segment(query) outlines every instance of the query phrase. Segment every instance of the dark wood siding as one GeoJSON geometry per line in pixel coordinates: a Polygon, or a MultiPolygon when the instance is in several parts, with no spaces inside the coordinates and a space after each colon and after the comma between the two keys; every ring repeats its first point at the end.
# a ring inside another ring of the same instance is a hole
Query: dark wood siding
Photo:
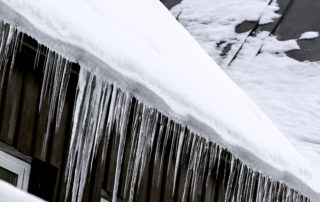
{"type": "MultiPolygon", "coordinates": [[[[3,83],[0,92],[0,140],[4,143],[16,149],[21,153],[38,159],[56,168],[58,172],[54,193],[54,197],[58,202],[63,198],[64,190],[64,186],[60,186],[63,181],[64,167],[68,146],[74,99],[77,83],[77,74],[72,74],[69,83],[66,100],[63,111],[61,125],[56,132],[54,124],[51,125],[47,144],[44,143],[48,118],[49,106],[49,101],[45,100],[39,110],[40,94],[43,77],[43,71],[42,66],[46,57],[41,53],[39,66],[34,68],[37,42],[25,36],[21,51],[17,55],[14,65],[11,72],[9,67],[1,68],[0,73],[0,77],[3,83]]],[[[76,65],[72,66],[76,73],[80,68],[76,65]]]]}

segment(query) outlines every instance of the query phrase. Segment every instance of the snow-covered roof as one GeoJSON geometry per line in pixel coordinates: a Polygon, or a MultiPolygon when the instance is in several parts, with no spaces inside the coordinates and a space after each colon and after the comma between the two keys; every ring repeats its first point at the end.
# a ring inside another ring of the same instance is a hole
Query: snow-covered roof
{"type": "MultiPolygon", "coordinates": [[[[184,0],[170,11],[177,17],[179,21],[228,75],[259,106],[288,139],[298,151],[309,163],[313,172],[314,181],[320,181],[320,148],[319,144],[320,140],[320,92],[319,61],[311,62],[307,61],[301,62],[286,56],[287,51],[299,50],[301,45],[302,51],[307,47],[296,40],[316,38],[319,32],[309,31],[314,29],[299,25],[295,31],[303,29],[300,39],[296,39],[300,34],[296,36],[291,35],[290,40],[284,40],[286,33],[283,29],[285,24],[295,27],[294,21],[289,21],[288,16],[297,16],[292,13],[303,12],[305,8],[299,7],[295,1],[294,5],[280,1],[276,1],[254,0],[184,0]],[[291,7],[288,12],[284,12],[287,7],[291,7]],[[283,30],[281,34],[275,27],[283,30]],[[284,20],[279,21],[280,15],[284,20]],[[272,22],[266,26],[265,22],[272,22]],[[253,21],[249,24],[245,21],[253,21]]],[[[316,15],[316,10],[308,16],[316,15]]],[[[304,20],[309,23],[307,16],[304,20]]],[[[311,53],[317,51],[307,50],[311,53]]],[[[310,8],[313,4],[307,4],[310,8]]]]}
{"type": "Polygon", "coordinates": [[[278,180],[283,181],[308,195],[319,192],[319,187],[313,179],[309,165],[285,137],[266,116],[219,67],[158,0],[113,0],[0,0],[0,17],[14,25],[46,46],[58,52],[72,61],[79,63],[82,68],[87,68],[99,76],[116,83],[123,89],[133,93],[147,104],[153,105],[177,121],[184,123],[203,136],[224,146],[251,167],[257,169],[278,180]]]}

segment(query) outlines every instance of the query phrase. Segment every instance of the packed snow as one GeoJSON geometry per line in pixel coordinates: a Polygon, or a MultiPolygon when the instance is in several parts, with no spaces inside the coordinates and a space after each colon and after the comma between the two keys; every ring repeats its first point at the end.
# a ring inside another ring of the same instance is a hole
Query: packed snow
{"type": "Polygon", "coordinates": [[[3,202],[44,202],[44,201],[38,198],[19,189],[4,181],[0,180],[0,201],[3,202]]]}
{"type": "MultiPolygon", "coordinates": [[[[270,11],[274,11],[278,10],[275,1],[272,7],[261,4],[260,7],[250,8],[251,0],[231,0],[225,2],[233,2],[238,8],[231,8],[222,3],[225,1],[215,0],[204,0],[200,1],[192,0],[185,0],[171,10],[178,19],[217,63],[221,64],[223,70],[248,94],[286,136],[295,147],[311,165],[316,181],[320,182],[320,178],[319,174],[320,168],[320,62],[300,62],[286,56],[285,53],[287,51],[300,49],[296,39],[284,41],[279,41],[276,37],[265,31],[256,33],[254,37],[246,36],[248,33],[235,33],[236,26],[245,21],[258,21],[265,16],[262,14],[254,19],[242,17],[247,15],[248,11],[255,13],[260,11],[264,8],[270,11]],[[221,42],[233,45],[231,51],[227,53],[227,57],[222,56],[221,42]],[[239,40],[244,42],[242,48],[233,63],[228,67],[229,61],[239,49],[239,40]],[[235,22],[222,23],[224,19],[229,19],[231,18],[239,19],[235,22]],[[211,12],[214,10],[220,12],[211,12]],[[245,35],[245,39],[241,38],[245,35]]],[[[304,32],[299,39],[312,39],[319,36],[318,32],[304,32]]],[[[319,183],[317,186],[319,191],[320,186],[319,183]]],[[[255,1],[261,3],[266,1],[255,1]]]]}
{"type": "MultiPolygon", "coordinates": [[[[200,134],[220,144],[231,151],[253,169],[259,170],[276,179],[287,183],[302,192],[313,197],[314,192],[319,192],[319,186],[309,164],[289,141],[246,94],[232,81],[228,77],[191,36],[174,18],[158,0],[121,0],[117,1],[105,0],[28,0],[0,0],[0,17],[36,39],[41,43],[59,53],[95,74],[100,78],[114,82],[123,89],[133,93],[145,103],[154,106],[177,121],[187,125],[200,134]]],[[[268,4],[262,1],[250,1],[250,17],[234,15],[233,17],[222,19],[218,24],[228,40],[240,45],[247,35],[239,36],[234,33],[234,26],[244,20],[253,20],[260,19],[261,23],[267,23],[280,16],[273,12],[277,9],[276,3],[268,4]],[[226,30],[224,25],[230,25],[226,30]]],[[[228,5],[225,0],[215,4],[236,9],[248,4],[244,0],[234,6],[232,0],[228,5]]],[[[216,39],[212,32],[201,27],[198,31],[204,31],[213,38],[213,43],[223,38],[223,34],[216,34],[220,39],[216,39]]],[[[205,21],[199,20],[200,24],[210,24],[215,18],[210,14],[205,21]]],[[[209,8],[211,3],[203,4],[198,1],[199,6],[194,8],[205,7],[209,8]]],[[[194,15],[194,19],[200,19],[194,15]]],[[[195,27],[199,24],[195,21],[195,27]]]]}
{"type": "Polygon", "coordinates": [[[304,39],[313,39],[319,37],[319,32],[311,31],[307,32],[306,32],[301,35],[299,39],[301,40],[304,39]]]}

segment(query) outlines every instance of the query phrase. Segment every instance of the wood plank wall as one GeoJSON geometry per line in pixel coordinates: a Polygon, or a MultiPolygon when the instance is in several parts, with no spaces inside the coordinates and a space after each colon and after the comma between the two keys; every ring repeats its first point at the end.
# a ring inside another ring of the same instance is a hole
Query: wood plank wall
{"type": "MultiPolygon", "coordinates": [[[[57,168],[58,170],[58,176],[55,188],[55,194],[54,198],[61,201],[57,199],[60,191],[63,175],[65,160],[71,125],[71,119],[77,82],[77,75],[72,74],[70,80],[66,100],[63,111],[61,126],[58,131],[55,131],[55,127],[51,126],[49,136],[49,142],[47,146],[44,145],[43,140],[45,137],[46,124],[48,119],[49,101],[46,100],[39,111],[40,94],[43,77],[43,70],[42,68],[45,58],[42,53],[40,60],[39,67],[34,69],[34,65],[37,43],[30,38],[24,36],[24,43],[20,52],[18,52],[12,72],[7,68],[0,68],[0,80],[2,79],[2,85],[0,89],[0,140],[4,143],[18,150],[23,154],[36,158],[57,168]]],[[[78,71],[79,67],[73,64],[75,70],[78,71]]]]}

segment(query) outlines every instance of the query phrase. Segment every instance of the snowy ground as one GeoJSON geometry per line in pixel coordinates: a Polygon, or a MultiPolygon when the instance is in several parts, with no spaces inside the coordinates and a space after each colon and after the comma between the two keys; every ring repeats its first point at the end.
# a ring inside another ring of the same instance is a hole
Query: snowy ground
{"type": "Polygon", "coordinates": [[[35,196],[34,196],[23,191],[19,189],[4,181],[0,180],[0,201],[3,202],[44,202],[44,201],[35,196]]]}
{"type": "MultiPolygon", "coordinates": [[[[299,62],[286,56],[284,52],[290,50],[299,49],[296,39],[285,41],[279,41],[268,32],[264,32],[256,33],[256,37],[248,37],[248,33],[236,34],[235,27],[246,20],[251,21],[259,21],[261,24],[269,22],[279,17],[275,12],[278,8],[277,4],[273,3],[268,6],[269,1],[261,0],[185,0],[171,10],[182,24],[197,40],[208,53],[237,84],[248,94],[287,137],[297,149],[312,166],[314,173],[318,174],[320,170],[320,62],[299,62]],[[231,51],[225,56],[221,55],[224,47],[229,43],[233,45],[231,51]],[[240,46],[245,41],[244,45],[234,62],[229,66],[230,60],[238,50],[240,46]],[[261,47],[261,54],[257,54],[261,47]]],[[[312,39],[320,35],[316,32],[301,33],[300,39],[312,39]]]]}

